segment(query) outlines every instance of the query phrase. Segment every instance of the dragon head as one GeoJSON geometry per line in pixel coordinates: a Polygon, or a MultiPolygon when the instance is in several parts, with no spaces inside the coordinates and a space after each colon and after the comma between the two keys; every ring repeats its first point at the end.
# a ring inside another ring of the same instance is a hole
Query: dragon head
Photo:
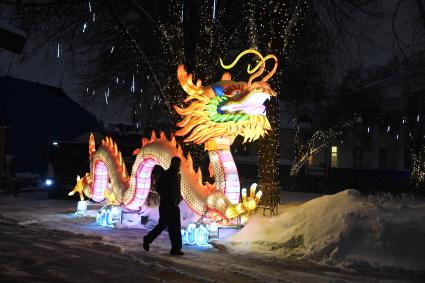
{"type": "Polygon", "coordinates": [[[177,113],[184,117],[177,125],[182,128],[175,134],[182,136],[190,134],[185,140],[187,142],[193,142],[200,144],[215,138],[228,137],[233,141],[239,134],[244,138],[244,142],[255,140],[264,135],[271,127],[266,115],[266,110],[264,104],[265,101],[276,95],[267,82],[267,81],[275,72],[277,68],[277,58],[273,55],[263,56],[255,50],[246,50],[239,55],[232,64],[226,66],[220,61],[223,68],[228,69],[232,68],[244,54],[256,54],[260,59],[255,67],[251,69],[249,64],[247,72],[252,75],[247,82],[236,82],[231,80],[231,76],[228,72],[224,73],[220,81],[208,86],[203,86],[199,79],[195,85],[192,80],[192,74],[188,74],[182,64],[178,69],[178,79],[182,87],[188,95],[184,102],[191,102],[186,108],[174,107],[177,113]],[[268,59],[275,59],[274,69],[270,72],[260,81],[253,82],[254,79],[258,77],[264,72],[265,64],[268,59]]]}

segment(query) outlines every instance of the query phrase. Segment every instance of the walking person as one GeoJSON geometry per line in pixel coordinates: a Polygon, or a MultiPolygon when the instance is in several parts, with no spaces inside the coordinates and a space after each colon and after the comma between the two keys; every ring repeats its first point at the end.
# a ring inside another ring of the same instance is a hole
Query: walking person
{"type": "Polygon", "coordinates": [[[159,236],[164,229],[168,227],[168,231],[171,243],[170,255],[181,255],[185,254],[181,251],[182,245],[180,215],[179,203],[182,199],[180,189],[180,173],[179,173],[181,161],[179,157],[172,157],[170,168],[162,173],[156,185],[156,189],[160,197],[159,214],[159,222],[143,239],[143,248],[147,251],[149,251],[149,245],[153,242],[155,238],[159,236]]]}

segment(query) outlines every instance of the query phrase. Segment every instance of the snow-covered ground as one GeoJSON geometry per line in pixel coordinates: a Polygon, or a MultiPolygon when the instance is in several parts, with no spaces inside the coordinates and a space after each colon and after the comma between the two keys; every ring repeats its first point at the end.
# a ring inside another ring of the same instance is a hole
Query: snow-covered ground
{"type": "MultiPolygon", "coordinates": [[[[333,195],[322,196],[311,194],[282,192],[282,203],[279,208],[279,215],[274,217],[255,216],[240,232],[231,237],[216,244],[221,249],[186,246],[182,249],[187,253],[181,258],[170,257],[168,253],[170,246],[167,233],[163,233],[153,244],[149,253],[144,252],[141,247],[142,237],[149,231],[145,229],[135,229],[129,225],[122,225],[128,229],[116,229],[98,226],[92,218],[80,218],[75,216],[76,202],[67,200],[48,200],[45,193],[21,193],[18,198],[0,195],[0,218],[15,222],[22,226],[54,231],[65,231],[70,239],[65,243],[81,246],[86,237],[94,237],[107,246],[116,247],[118,252],[138,262],[149,262],[153,266],[171,266],[178,274],[190,277],[195,281],[240,282],[415,282],[421,282],[425,275],[425,203],[405,200],[370,200],[359,196],[356,191],[349,190],[333,195]]],[[[155,208],[145,208],[144,214],[154,219],[157,212],[155,208]]],[[[148,226],[154,225],[148,221],[148,226]]]]}

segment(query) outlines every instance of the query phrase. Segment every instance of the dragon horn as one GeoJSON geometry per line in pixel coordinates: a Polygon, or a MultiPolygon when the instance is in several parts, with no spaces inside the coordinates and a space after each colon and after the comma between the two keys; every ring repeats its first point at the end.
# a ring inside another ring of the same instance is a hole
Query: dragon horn
{"type": "Polygon", "coordinates": [[[273,68],[263,79],[262,77],[262,81],[268,81],[268,79],[274,75],[277,69],[278,64],[278,60],[276,56],[272,54],[269,54],[271,55],[267,55],[264,59],[264,63],[265,62],[269,59],[274,59],[275,61],[275,63],[273,68]]]}

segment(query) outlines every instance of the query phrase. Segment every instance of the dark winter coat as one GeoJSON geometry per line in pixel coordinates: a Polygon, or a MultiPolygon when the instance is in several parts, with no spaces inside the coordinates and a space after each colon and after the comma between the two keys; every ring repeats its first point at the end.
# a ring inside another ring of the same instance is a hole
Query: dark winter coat
{"type": "Polygon", "coordinates": [[[178,206],[178,205],[182,199],[181,195],[180,186],[181,177],[178,171],[171,168],[162,173],[157,183],[157,191],[160,196],[160,204],[170,206],[178,206]]]}

